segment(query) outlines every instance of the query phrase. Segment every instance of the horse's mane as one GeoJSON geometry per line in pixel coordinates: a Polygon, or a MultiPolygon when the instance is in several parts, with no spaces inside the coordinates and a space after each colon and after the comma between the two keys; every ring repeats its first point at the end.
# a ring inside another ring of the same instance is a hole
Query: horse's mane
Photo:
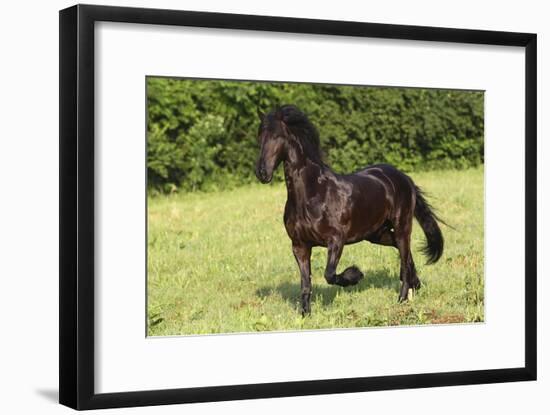
{"type": "Polygon", "coordinates": [[[277,108],[267,115],[268,121],[268,125],[273,125],[272,121],[276,120],[284,122],[293,136],[300,144],[303,149],[305,157],[321,165],[325,165],[323,152],[320,147],[320,141],[319,134],[315,126],[311,123],[306,115],[293,105],[284,105],[277,108]]]}

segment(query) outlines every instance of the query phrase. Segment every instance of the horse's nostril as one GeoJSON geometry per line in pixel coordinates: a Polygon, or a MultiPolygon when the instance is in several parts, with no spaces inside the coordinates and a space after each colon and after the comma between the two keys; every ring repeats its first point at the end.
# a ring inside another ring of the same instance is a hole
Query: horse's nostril
{"type": "Polygon", "coordinates": [[[259,180],[263,182],[267,180],[267,172],[264,164],[259,162],[256,170],[256,174],[259,180]]]}

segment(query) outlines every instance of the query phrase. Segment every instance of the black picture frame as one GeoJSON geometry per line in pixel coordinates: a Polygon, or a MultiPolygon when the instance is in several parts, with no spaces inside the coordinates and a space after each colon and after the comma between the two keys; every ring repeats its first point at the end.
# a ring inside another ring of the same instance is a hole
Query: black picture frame
{"type": "Polygon", "coordinates": [[[60,11],[60,210],[59,399],[60,403],[76,409],[91,409],[230,400],[414,388],[536,380],[537,368],[536,227],[536,210],[537,38],[536,34],[322,20],[119,7],[77,5],[60,11]],[[237,385],[97,394],[94,390],[94,109],[94,23],[100,21],[298,33],[494,45],[515,46],[525,48],[525,314],[525,366],[500,369],[420,374],[237,385]]]}

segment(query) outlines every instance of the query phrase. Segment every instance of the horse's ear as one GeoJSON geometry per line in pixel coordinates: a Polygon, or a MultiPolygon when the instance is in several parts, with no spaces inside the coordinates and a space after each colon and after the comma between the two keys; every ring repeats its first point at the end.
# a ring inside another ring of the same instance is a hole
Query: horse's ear
{"type": "Polygon", "coordinates": [[[265,116],[265,113],[261,111],[259,107],[257,107],[257,114],[260,120],[263,120],[265,116]]]}

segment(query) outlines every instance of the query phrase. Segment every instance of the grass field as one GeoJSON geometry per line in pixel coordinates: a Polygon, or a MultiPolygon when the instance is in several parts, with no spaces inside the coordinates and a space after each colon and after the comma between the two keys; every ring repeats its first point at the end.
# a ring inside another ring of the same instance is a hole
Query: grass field
{"type": "Polygon", "coordinates": [[[444,255],[437,264],[427,266],[419,250],[424,241],[424,235],[416,222],[413,233],[413,254],[423,286],[408,303],[397,304],[399,281],[399,258],[395,249],[365,242],[345,247],[338,271],[355,263],[366,276],[357,286],[346,288],[327,285],[323,276],[327,249],[314,247],[312,258],[312,274],[313,291],[311,316],[302,319],[299,307],[300,277],[282,221],[286,192],[284,184],[247,186],[232,191],[209,193],[191,193],[151,197],[148,201],[148,335],[153,336],[284,330],[478,322],[484,320],[484,277],[483,168],[460,171],[441,171],[412,174],[413,179],[428,193],[429,199],[438,212],[455,230],[442,226],[446,242],[444,255]]]}

